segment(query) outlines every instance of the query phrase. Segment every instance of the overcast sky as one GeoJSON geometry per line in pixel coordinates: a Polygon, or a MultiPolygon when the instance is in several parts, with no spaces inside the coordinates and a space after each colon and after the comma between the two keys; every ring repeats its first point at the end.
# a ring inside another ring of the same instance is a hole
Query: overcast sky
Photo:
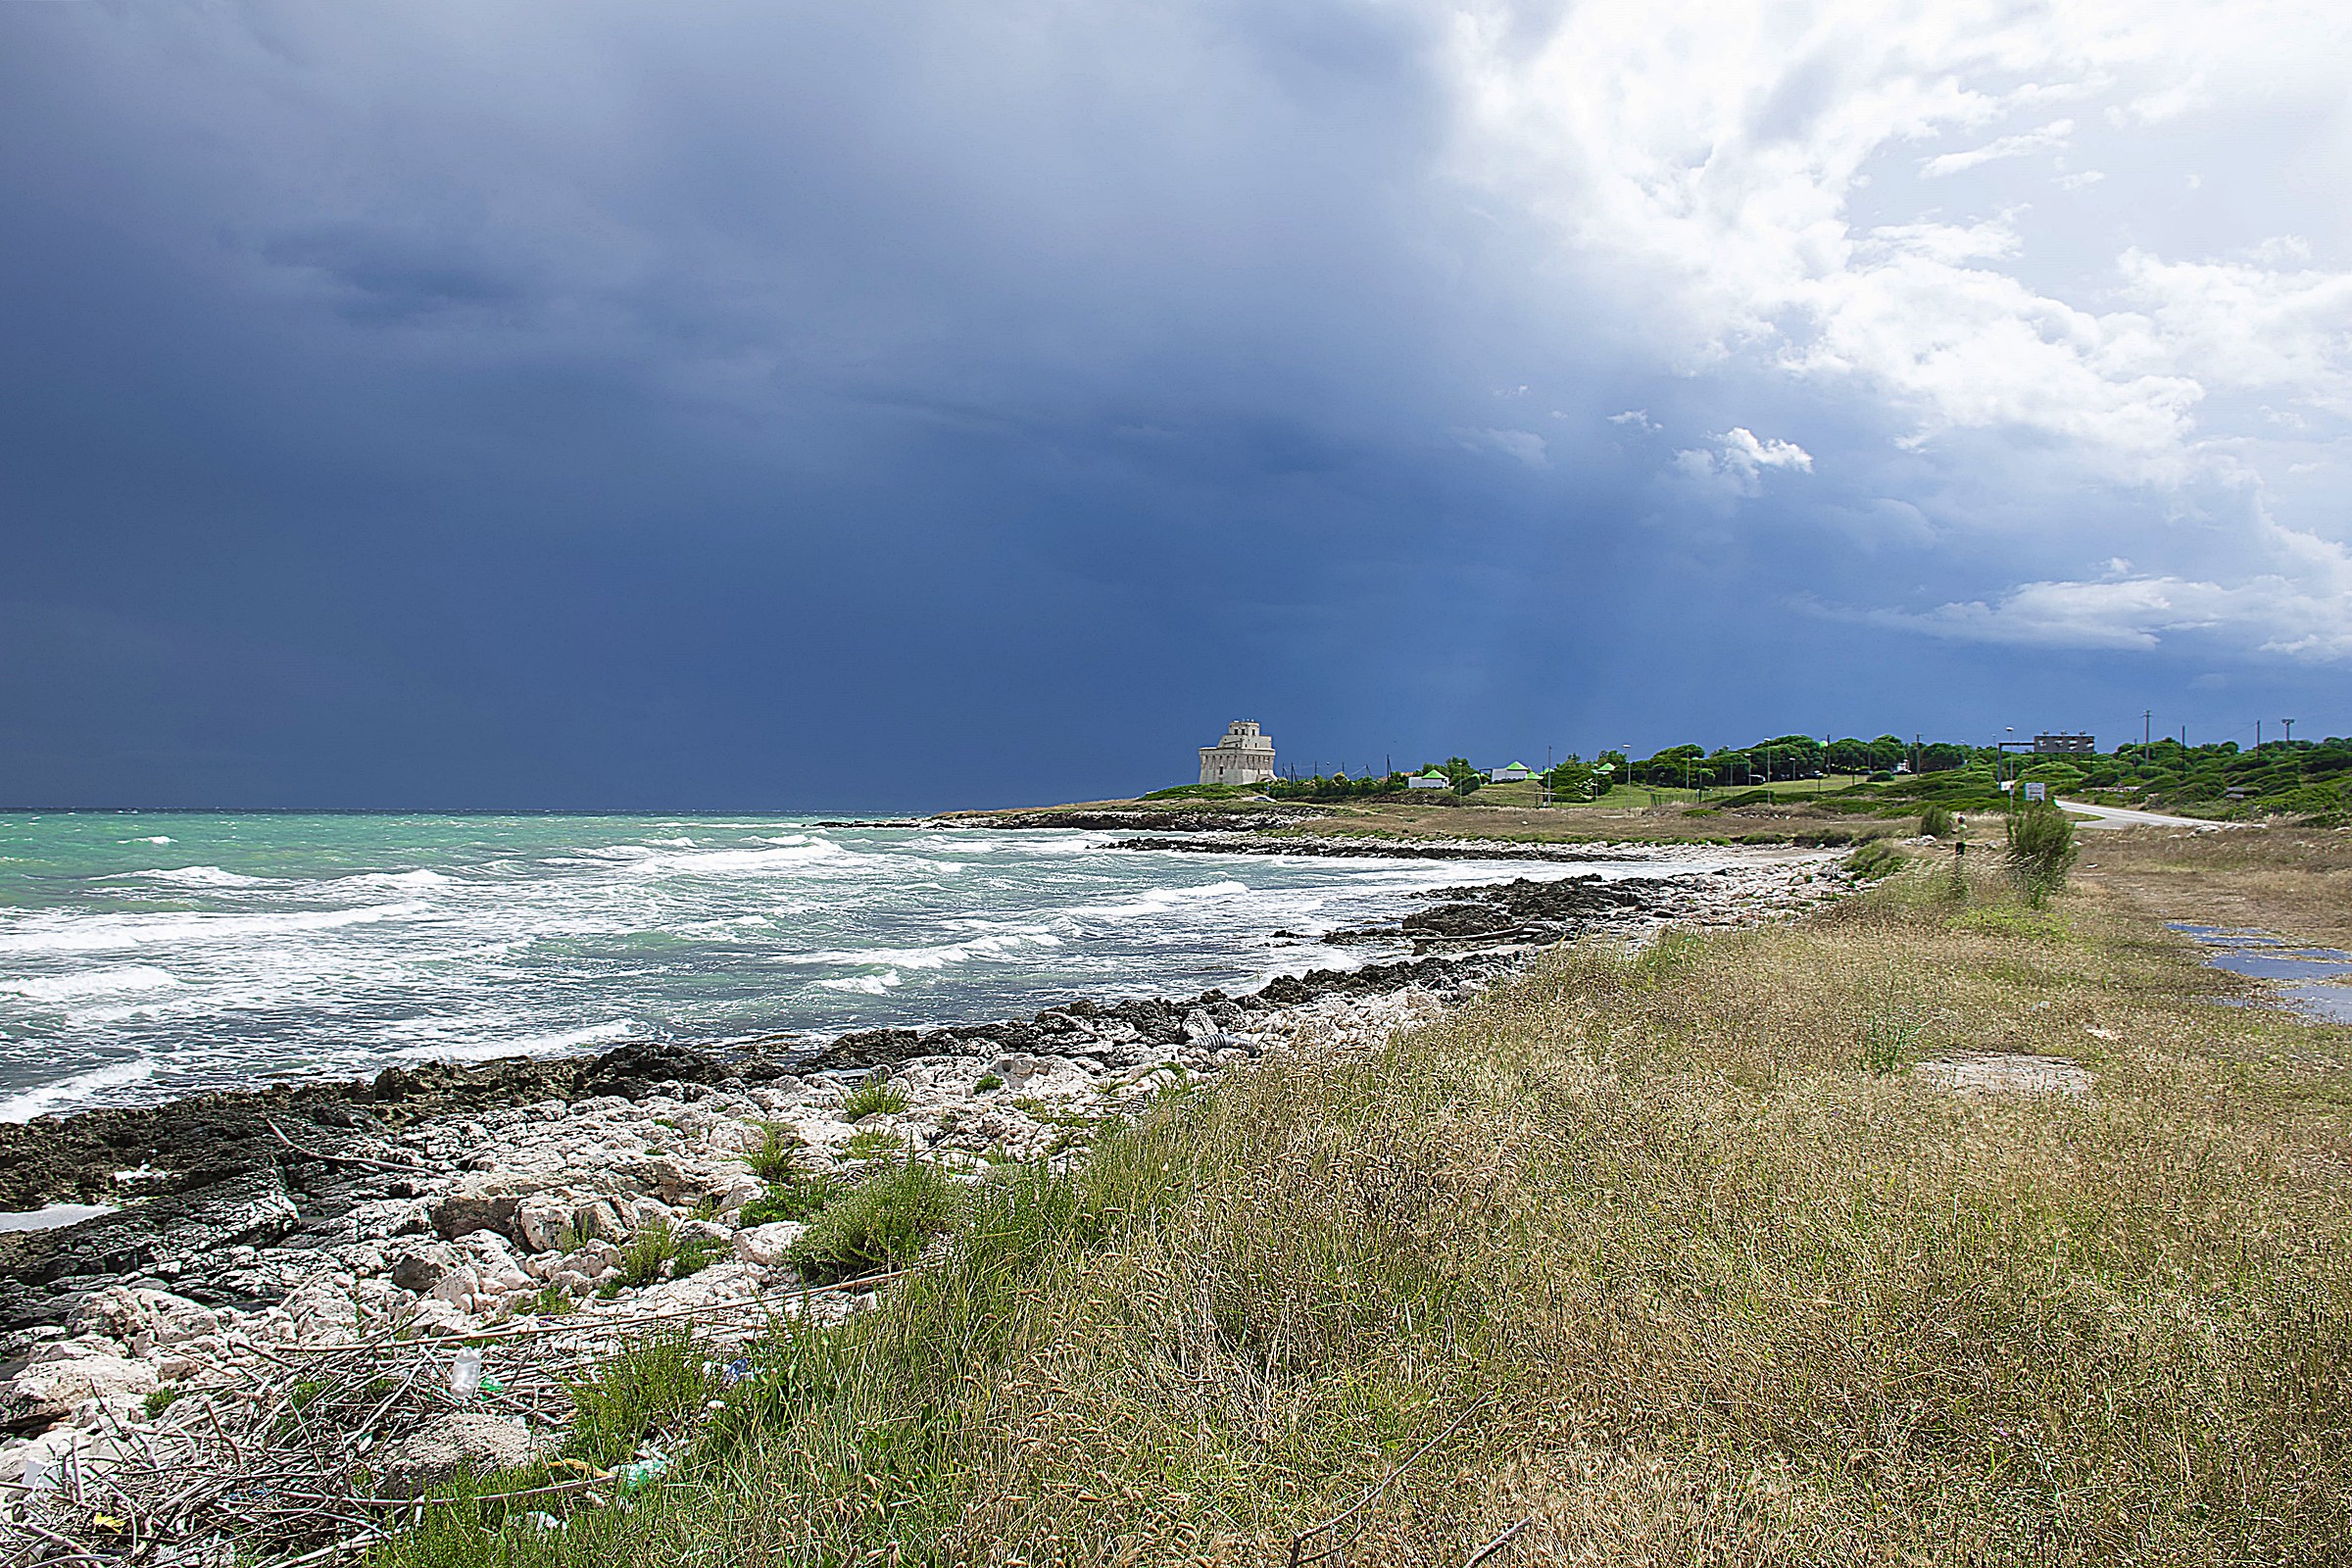
{"type": "Polygon", "coordinates": [[[1709,3],[728,4],[68,2],[0,4],[0,803],[869,809],[1127,793],[1192,777],[1194,749],[1248,715],[1302,767],[1518,758],[1802,731],[1994,739],[2006,726],[2221,737],[2352,731],[2352,8],[2340,4],[1709,3]]]}

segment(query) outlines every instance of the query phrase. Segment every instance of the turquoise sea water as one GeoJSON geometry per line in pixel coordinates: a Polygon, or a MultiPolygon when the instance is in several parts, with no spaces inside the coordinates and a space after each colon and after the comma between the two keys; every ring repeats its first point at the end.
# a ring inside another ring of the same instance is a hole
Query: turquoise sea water
{"type": "Polygon", "coordinates": [[[1312,940],[1333,927],[1394,915],[1408,891],[1527,875],[1651,874],[1665,867],[1277,858],[1110,851],[1108,834],[910,829],[824,829],[792,819],[111,813],[0,814],[0,1121],[104,1103],[141,1102],[285,1074],[367,1075],[394,1062],[577,1050],[653,1037],[711,1044],[767,1033],[1004,1018],[1076,997],[1181,996],[1388,956],[1312,940]]]}

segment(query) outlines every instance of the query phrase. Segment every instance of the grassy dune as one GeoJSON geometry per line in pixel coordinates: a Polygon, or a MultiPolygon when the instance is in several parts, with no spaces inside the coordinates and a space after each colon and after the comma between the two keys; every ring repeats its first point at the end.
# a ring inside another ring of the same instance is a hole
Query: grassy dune
{"type": "MultiPolygon", "coordinates": [[[[2352,1034],[2210,1001],[2230,987],[2116,890],[2095,883],[2034,912],[1986,881],[1956,902],[1941,874],[1914,869],[1795,927],[1670,941],[1634,959],[1597,945],[1563,953],[1445,1021],[1363,1056],[1272,1058],[1168,1105],[1068,1174],[1017,1173],[973,1200],[956,1249],[841,1331],[777,1338],[671,1477],[621,1510],[576,1511],[563,1534],[530,1534],[484,1505],[444,1509],[378,1563],[1280,1562],[1293,1533],[1340,1511],[1432,1434],[1461,1423],[1364,1509],[1350,1562],[1457,1565],[1509,1525],[1534,1520],[1505,1560],[1629,1563],[2315,1563],[2343,1561],[2352,1508],[2352,1034]],[[2052,1054],[2092,1071],[2091,1094],[1956,1098],[1906,1069],[1956,1049],[2052,1054]]],[[[659,1348],[598,1396],[589,1457],[610,1463],[637,1432],[713,1398],[691,1358],[659,1348]]]]}

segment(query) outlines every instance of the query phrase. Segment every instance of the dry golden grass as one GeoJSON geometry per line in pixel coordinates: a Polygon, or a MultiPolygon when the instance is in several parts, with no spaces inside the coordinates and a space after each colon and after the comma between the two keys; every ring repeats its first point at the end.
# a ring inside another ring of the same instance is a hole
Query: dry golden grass
{"type": "MultiPolygon", "coordinates": [[[[779,1341],[762,1393],[657,1500],[503,1548],[509,1561],[1152,1563],[1279,1561],[1291,1534],[1336,1512],[1415,1445],[1467,1409],[1462,1427],[1369,1508],[1351,1562],[1460,1565],[1478,1544],[1532,1516],[1515,1560],[1633,1563],[2330,1563],[2352,1537],[2352,1034],[2210,1002],[2226,986],[2157,926],[2096,888],[2032,912],[1985,883],[1960,904],[1917,871],[1795,926],[1667,941],[1639,958],[1588,945],[1373,1054],[1274,1057],[1160,1113],[1070,1175],[1019,1177],[983,1198],[961,1249],[845,1334],[779,1341]],[[2088,1096],[1953,1097],[1906,1067],[1968,1049],[2064,1055],[2094,1073],[2088,1096]]],[[[416,1563],[490,1560],[447,1529],[392,1555],[416,1563]]]]}
{"type": "Polygon", "coordinates": [[[2352,830],[2248,827],[2214,832],[2146,828],[2083,834],[2082,876],[2095,885],[2112,889],[2160,918],[2220,925],[2261,927],[2299,943],[2352,946],[2352,830]]]}

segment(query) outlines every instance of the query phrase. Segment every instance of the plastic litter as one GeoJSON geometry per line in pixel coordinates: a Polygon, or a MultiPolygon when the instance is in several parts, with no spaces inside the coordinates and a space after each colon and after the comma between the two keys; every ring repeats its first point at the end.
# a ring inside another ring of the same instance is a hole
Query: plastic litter
{"type": "Polygon", "coordinates": [[[534,1511],[517,1515],[514,1522],[527,1529],[542,1532],[562,1531],[564,1527],[564,1522],[551,1514],[541,1511],[534,1511]]]}
{"type": "Polygon", "coordinates": [[[462,1398],[473,1397],[481,1389],[484,1381],[481,1353],[476,1348],[461,1349],[454,1357],[450,1368],[449,1383],[452,1393],[462,1398]]]}
{"type": "Polygon", "coordinates": [[[757,1378],[757,1371],[748,1355],[742,1355],[733,1358],[719,1366],[718,1373],[722,1388],[731,1389],[739,1384],[757,1378]]]}
{"type": "Polygon", "coordinates": [[[479,1391],[485,1395],[496,1395],[504,1392],[504,1384],[493,1375],[484,1372],[479,1381],[479,1391]]]}
{"type": "Polygon", "coordinates": [[[660,1479],[669,1469],[670,1461],[666,1456],[657,1453],[646,1458],[625,1463],[615,1468],[613,1478],[620,1492],[624,1494],[638,1490],[660,1479]]]}

